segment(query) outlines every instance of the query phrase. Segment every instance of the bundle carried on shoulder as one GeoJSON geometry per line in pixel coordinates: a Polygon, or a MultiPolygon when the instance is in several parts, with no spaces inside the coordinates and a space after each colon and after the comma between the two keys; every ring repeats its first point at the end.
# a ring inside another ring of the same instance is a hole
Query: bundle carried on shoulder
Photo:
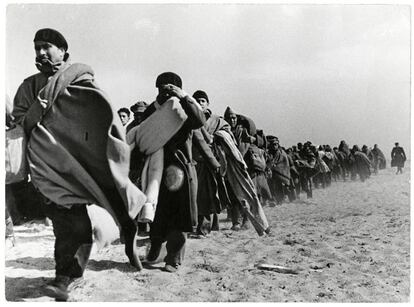
{"type": "Polygon", "coordinates": [[[149,155],[157,151],[165,145],[179,130],[181,128],[188,117],[181,105],[178,98],[172,97],[160,106],[155,100],[154,104],[156,110],[138,126],[131,129],[127,136],[127,142],[130,144],[134,143],[144,155],[149,155]]]}

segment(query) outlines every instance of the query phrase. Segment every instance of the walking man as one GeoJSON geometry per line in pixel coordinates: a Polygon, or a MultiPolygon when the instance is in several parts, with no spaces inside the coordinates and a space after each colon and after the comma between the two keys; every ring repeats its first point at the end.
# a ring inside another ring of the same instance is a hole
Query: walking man
{"type": "Polygon", "coordinates": [[[392,167],[396,166],[397,167],[397,171],[396,174],[398,174],[403,172],[402,170],[404,166],[404,164],[406,160],[406,156],[403,148],[399,146],[399,143],[397,142],[396,141],[395,146],[392,150],[391,155],[391,160],[392,158],[391,165],[392,167]]]}
{"type": "Polygon", "coordinates": [[[145,195],[128,180],[129,160],[129,147],[122,134],[122,125],[116,111],[111,105],[102,91],[94,82],[94,73],[88,65],[77,63],[71,65],[68,52],[68,43],[62,34],[53,29],[46,28],[38,30],[34,38],[34,47],[36,55],[36,66],[40,72],[25,79],[18,89],[14,101],[13,115],[17,124],[22,125],[28,138],[26,155],[30,166],[30,173],[33,183],[44,197],[43,210],[52,221],[55,238],[55,249],[56,277],[45,289],[48,295],[59,301],[66,301],[68,297],[68,286],[75,280],[82,277],[90,254],[92,243],[92,227],[86,206],[94,203],[106,209],[118,223],[125,237],[125,252],[133,266],[140,268],[140,262],[137,254],[135,241],[136,227],[133,220],[137,215],[145,201],[145,195]]]}

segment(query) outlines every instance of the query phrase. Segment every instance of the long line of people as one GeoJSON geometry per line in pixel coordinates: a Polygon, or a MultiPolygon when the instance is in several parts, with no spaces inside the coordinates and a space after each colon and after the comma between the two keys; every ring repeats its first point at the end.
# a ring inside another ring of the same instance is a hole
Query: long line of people
{"type": "MultiPolygon", "coordinates": [[[[230,106],[226,108],[223,118],[209,110],[210,101],[206,91],[198,90],[194,92],[193,97],[201,107],[206,119],[203,126],[193,131],[192,139],[192,154],[197,174],[197,227],[191,236],[201,238],[220,229],[218,214],[227,209],[228,218],[232,223],[231,230],[249,229],[249,222],[241,206],[243,199],[253,205],[255,212],[268,229],[268,224],[262,210],[262,206],[276,206],[287,200],[291,202],[300,199],[302,193],[306,193],[307,198],[313,198],[313,189],[329,187],[332,182],[360,179],[362,182],[386,167],[386,158],[376,143],[372,149],[364,144],[361,150],[357,144],[351,148],[343,139],[338,146],[322,145],[317,146],[308,141],[286,148],[280,144],[278,137],[265,134],[263,130],[257,129],[253,120],[247,116],[235,112],[230,106]]],[[[137,159],[132,153],[130,178],[139,185],[140,175],[146,158],[137,159]]],[[[140,100],[130,108],[137,127],[148,104],[140,100]]],[[[128,108],[121,108],[118,112],[128,134],[131,129],[131,119],[125,119],[128,108]]],[[[148,232],[148,224],[139,224],[140,232],[148,232]]]]}
{"type": "MultiPolygon", "coordinates": [[[[345,141],[332,150],[327,146],[316,146],[309,142],[284,149],[276,136],[267,135],[257,127],[252,119],[227,108],[222,118],[209,109],[210,101],[206,92],[198,90],[191,96],[183,90],[181,77],[172,72],[161,73],[155,80],[155,100],[150,104],[140,101],[131,107],[116,111],[104,91],[96,84],[94,70],[86,64],[72,63],[68,52],[69,44],[61,33],[53,29],[45,28],[37,31],[33,40],[38,73],[27,77],[19,87],[13,101],[13,108],[7,112],[6,174],[7,210],[13,220],[13,197],[16,191],[33,198],[20,190],[19,183],[30,183],[39,197],[37,203],[41,217],[50,219],[55,237],[54,256],[56,265],[55,278],[44,287],[47,294],[59,301],[67,301],[70,285],[82,277],[90,255],[95,234],[109,226],[87,210],[93,205],[98,205],[116,222],[129,263],[140,271],[143,267],[137,248],[137,232],[149,233],[151,244],[145,260],[149,264],[161,257],[161,250],[165,242],[166,251],[164,271],[176,272],[183,260],[188,233],[201,238],[211,231],[220,229],[218,214],[226,207],[234,232],[249,227],[249,222],[263,234],[271,231],[262,206],[280,204],[287,197],[292,201],[298,198],[303,190],[311,198],[313,187],[325,187],[334,180],[360,177],[362,181],[369,177],[371,164],[375,171],[385,166],[385,158],[376,145],[372,151],[365,147],[360,151],[357,145],[350,150],[345,141]],[[131,110],[134,115],[133,121],[129,118],[131,110]]],[[[405,160],[400,147],[392,151],[396,166],[401,168],[405,160]]],[[[10,218],[6,213],[6,222],[11,230],[10,218]]],[[[10,231],[5,235],[14,236],[10,231]]]]}

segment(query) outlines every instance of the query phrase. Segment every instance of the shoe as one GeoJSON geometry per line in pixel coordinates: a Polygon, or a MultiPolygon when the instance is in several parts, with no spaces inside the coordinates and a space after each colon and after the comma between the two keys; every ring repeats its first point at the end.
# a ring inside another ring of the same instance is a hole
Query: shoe
{"type": "Polygon", "coordinates": [[[174,273],[178,270],[179,266],[178,264],[166,264],[164,268],[165,271],[170,273],[174,273]]]}
{"type": "Polygon", "coordinates": [[[54,298],[55,298],[55,301],[67,301],[69,296],[68,286],[71,282],[71,278],[67,276],[64,276],[58,275],[50,284],[46,285],[44,289],[47,296],[54,298]]]}
{"type": "Polygon", "coordinates": [[[190,239],[202,239],[207,237],[207,236],[200,233],[196,233],[198,232],[194,233],[191,233],[186,236],[190,239]]]}
{"type": "Polygon", "coordinates": [[[241,229],[240,225],[238,224],[234,225],[231,227],[231,230],[236,231],[240,231],[241,229]]]}
{"type": "Polygon", "coordinates": [[[268,203],[267,203],[269,207],[276,207],[276,205],[278,205],[276,201],[268,201],[268,203]]]}
{"type": "Polygon", "coordinates": [[[147,262],[155,262],[159,256],[161,251],[162,245],[163,244],[151,244],[150,247],[148,254],[146,258],[147,262]]]}

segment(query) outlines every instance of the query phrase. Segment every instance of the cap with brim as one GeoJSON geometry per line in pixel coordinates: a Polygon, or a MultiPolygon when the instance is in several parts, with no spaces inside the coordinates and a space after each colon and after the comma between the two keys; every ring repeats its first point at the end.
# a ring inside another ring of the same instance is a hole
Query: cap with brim
{"type": "Polygon", "coordinates": [[[145,111],[148,105],[143,101],[139,101],[130,108],[133,113],[141,113],[145,111]]]}

